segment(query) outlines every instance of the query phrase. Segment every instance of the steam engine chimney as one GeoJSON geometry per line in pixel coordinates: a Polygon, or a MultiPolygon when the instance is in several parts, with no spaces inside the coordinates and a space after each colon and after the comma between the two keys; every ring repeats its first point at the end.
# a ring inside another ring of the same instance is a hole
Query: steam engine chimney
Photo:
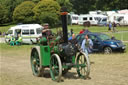
{"type": "Polygon", "coordinates": [[[63,37],[64,43],[68,43],[68,33],[67,30],[68,32],[67,27],[67,16],[68,12],[66,12],[66,8],[63,7],[61,10],[61,15],[62,25],[63,33],[63,37]]]}

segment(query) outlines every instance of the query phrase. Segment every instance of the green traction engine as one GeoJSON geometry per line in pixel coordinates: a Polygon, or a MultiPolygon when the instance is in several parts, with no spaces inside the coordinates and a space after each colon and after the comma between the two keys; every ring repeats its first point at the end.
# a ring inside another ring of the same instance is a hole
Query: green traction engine
{"type": "Polygon", "coordinates": [[[50,68],[50,73],[52,80],[56,81],[60,81],[61,79],[62,74],[64,74],[68,72],[69,69],[70,71],[72,67],[76,68],[77,73],[79,77],[85,79],[89,77],[90,71],[90,63],[88,58],[85,53],[82,52],[79,48],[79,46],[76,46],[68,42],[67,25],[67,19],[66,21],[67,12],[62,12],[61,15],[62,21],[63,35],[61,38],[60,36],[49,39],[43,38],[39,41],[43,43],[44,44],[39,44],[33,47],[31,51],[31,55],[30,58],[31,64],[33,75],[38,76],[38,77],[43,76],[45,68],[50,68]]]}

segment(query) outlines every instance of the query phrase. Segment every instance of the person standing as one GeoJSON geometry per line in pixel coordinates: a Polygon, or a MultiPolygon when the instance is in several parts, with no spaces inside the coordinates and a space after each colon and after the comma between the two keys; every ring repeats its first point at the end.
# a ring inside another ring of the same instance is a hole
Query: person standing
{"type": "Polygon", "coordinates": [[[112,25],[112,24],[109,20],[109,26],[108,31],[111,31],[112,25]]]}
{"type": "Polygon", "coordinates": [[[72,36],[74,32],[73,33],[73,29],[70,30],[70,35],[72,36]]]}
{"type": "Polygon", "coordinates": [[[116,24],[117,23],[113,22],[113,32],[116,32],[116,24]]]}
{"type": "Polygon", "coordinates": [[[88,56],[89,55],[87,54],[92,52],[93,43],[92,40],[88,38],[88,35],[85,35],[84,40],[82,42],[81,48],[83,52],[86,52],[84,53],[88,56]]]}

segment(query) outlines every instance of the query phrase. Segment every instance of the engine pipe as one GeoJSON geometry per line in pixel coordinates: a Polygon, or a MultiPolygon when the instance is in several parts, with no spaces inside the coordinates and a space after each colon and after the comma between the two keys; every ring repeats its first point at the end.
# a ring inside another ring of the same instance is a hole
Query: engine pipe
{"type": "Polygon", "coordinates": [[[68,32],[67,27],[67,16],[68,12],[61,12],[61,16],[62,24],[63,33],[63,37],[64,43],[68,43],[68,34],[67,30],[68,32]]]}

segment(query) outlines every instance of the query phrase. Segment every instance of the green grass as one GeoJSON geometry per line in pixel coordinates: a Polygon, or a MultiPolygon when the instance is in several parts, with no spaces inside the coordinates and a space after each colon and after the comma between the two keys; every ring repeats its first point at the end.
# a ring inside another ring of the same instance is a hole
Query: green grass
{"type": "Polygon", "coordinates": [[[116,33],[106,32],[105,34],[109,35],[111,37],[113,35],[114,35],[116,39],[124,41],[128,41],[128,37],[126,36],[128,36],[128,32],[122,32],[116,33]]]}
{"type": "MultiPolygon", "coordinates": [[[[103,27],[97,26],[92,26],[90,27],[86,27],[92,32],[108,32],[108,27],[101,26],[103,27]]],[[[85,28],[85,27],[78,25],[71,25],[73,26],[69,25],[68,27],[68,31],[71,29],[73,29],[76,34],[78,34],[80,30],[85,28]]],[[[120,31],[128,31],[128,26],[124,26],[120,27],[117,27],[117,30],[120,31]]],[[[55,27],[53,30],[52,28],[53,32],[54,32],[58,31],[57,30],[55,27]]],[[[58,29],[62,29],[60,26],[58,29]]]]}
{"type": "MultiPolygon", "coordinates": [[[[92,26],[87,28],[92,32],[107,32],[105,33],[111,36],[114,35],[117,39],[125,41],[128,41],[128,37],[126,36],[128,36],[128,32],[120,33],[114,33],[108,32],[108,27],[101,26],[103,27],[96,26],[92,26]]],[[[83,26],[77,25],[71,25],[73,26],[69,25],[68,27],[68,31],[70,31],[70,29],[73,29],[75,34],[78,34],[80,30],[84,28],[83,26]]],[[[7,30],[11,27],[15,25],[10,25],[8,26],[1,26],[0,29],[1,32],[7,32],[7,30]]],[[[128,31],[128,26],[123,26],[121,27],[117,27],[117,30],[120,31],[128,31]]],[[[53,28],[52,30],[55,34],[57,31],[58,30],[62,30],[62,28],[60,27],[58,28],[53,28]]]]}
{"type": "MultiPolygon", "coordinates": [[[[87,28],[92,32],[107,32],[108,31],[108,27],[101,26],[103,27],[96,26],[92,26],[87,28]]],[[[85,27],[78,25],[71,25],[73,26],[69,25],[68,28],[68,30],[73,29],[74,31],[74,32],[78,34],[81,29],[85,28],[85,27]]],[[[3,32],[7,32],[7,30],[11,27],[16,25],[9,25],[7,26],[0,26],[0,31],[3,32]]],[[[117,27],[117,30],[120,31],[126,31],[127,30],[128,32],[128,26],[124,26],[120,27],[117,27]]],[[[52,28],[53,32],[55,32],[58,30],[54,28],[53,30],[52,28]]],[[[60,26],[58,29],[62,29],[60,26]]]]}
{"type": "Polygon", "coordinates": [[[19,46],[13,45],[15,46],[11,46],[6,43],[0,43],[0,48],[2,48],[2,50],[22,50],[31,48],[33,45],[23,45],[19,46]]]}
{"type": "Polygon", "coordinates": [[[14,26],[16,25],[10,25],[6,26],[0,26],[0,32],[3,32],[1,33],[6,32],[7,32],[10,27],[14,26]]]}

